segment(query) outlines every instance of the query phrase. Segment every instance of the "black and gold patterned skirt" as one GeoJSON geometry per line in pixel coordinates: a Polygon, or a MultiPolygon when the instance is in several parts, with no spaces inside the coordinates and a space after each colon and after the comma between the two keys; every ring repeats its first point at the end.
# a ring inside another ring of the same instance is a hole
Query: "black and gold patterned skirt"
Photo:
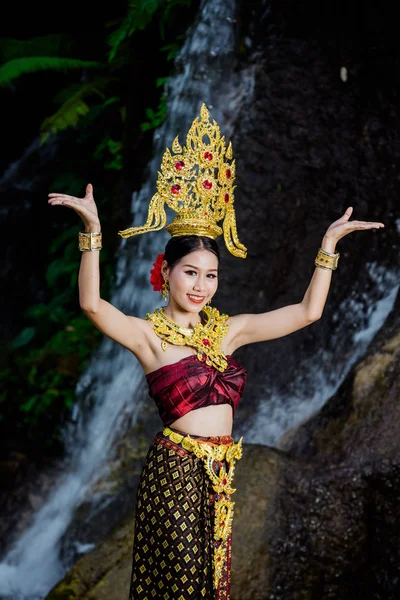
{"type": "Polygon", "coordinates": [[[242,437],[236,444],[232,436],[211,436],[207,437],[182,434],[174,429],[166,427],[163,431],[156,434],[147,454],[137,490],[132,572],[130,586],[129,600],[230,600],[232,524],[234,502],[229,498],[235,490],[231,487],[236,460],[242,457],[242,437]]]}

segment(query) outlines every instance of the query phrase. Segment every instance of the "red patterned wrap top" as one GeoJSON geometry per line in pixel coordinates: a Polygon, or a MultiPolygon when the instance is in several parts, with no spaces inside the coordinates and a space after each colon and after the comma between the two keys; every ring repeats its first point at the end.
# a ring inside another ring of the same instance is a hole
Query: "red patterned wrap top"
{"type": "Polygon", "coordinates": [[[234,415],[244,390],[247,374],[246,369],[231,355],[227,355],[228,367],[222,372],[211,366],[197,359],[197,355],[190,355],[172,364],[164,366],[146,375],[150,396],[155,402],[158,408],[161,420],[166,427],[192,410],[211,405],[230,404],[234,415]]]}

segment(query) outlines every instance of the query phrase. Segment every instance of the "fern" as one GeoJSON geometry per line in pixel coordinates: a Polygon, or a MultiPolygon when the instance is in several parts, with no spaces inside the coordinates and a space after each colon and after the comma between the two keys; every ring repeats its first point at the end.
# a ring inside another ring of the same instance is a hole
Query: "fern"
{"type": "Polygon", "coordinates": [[[109,57],[109,63],[114,60],[121,44],[132,36],[136,31],[145,29],[151,22],[157,13],[159,28],[162,39],[164,36],[164,30],[166,23],[176,16],[174,9],[179,6],[189,6],[193,0],[130,0],[128,7],[128,11],[119,28],[110,35],[108,39],[108,44],[110,48],[109,57]]]}
{"type": "Polygon", "coordinates": [[[167,111],[167,107],[166,98],[164,94],[163,94],[160,99],[158,107],[156,111],[150,108],[146,108],[146,115],[149,121],[141,123],[141,130],[145,131],[159,127],[165,119],[167,111]]]}
{"type": "Polygon", "coordinates": [[[0,52],[1,62],[5,63],[16,58],[20,58],[40,56],[48,57],[53,56],[57,57],[62,56],[69,55],[73,47],[76,43],[70,36],[61,34],[52,34],[25,40],[21,40],[10,38],[0,38],[0,52]]]}
{"type": "Polygon", "coordinates": [[[128,12],[126,16],[123,20],[119,28],[110,35],[108,39],[108,44],[111,49],[109,55],[109,63],[115,58],[120,45],[127,39],[130,38],[135,31],[145,29],[152,19],[160,4],[162,4],[163,0],[130,0],[128,8],[128,12]]]}
{"type": "MultiPolygon", "coordinates": [[[[51,133],[56,133],[72,126],[76,126],[80,117],[85,116],[90,110],[88,104],[83,100],[88,96],[95,94],[99,95],[102,99],[106,98],[100,89],[106,86],[111,79],[104,77],[84,85],[80,85],[78,89],[74,87],[66,89],[74,90],[71,96],[69,96],[55,113],[43,121],[40,128],[41,134],[41,143],[44,144],[47,140],[51,133]]],[[[59,93],[58,98],[59,100],[65,97],[65,94],[59,93]]]]}
{"type": "Polygon", "coordinates": [[[32,73],[43,70],[52,70],[63,71],[72,69],[93,68],[103,67],[102,63],[91,61],[85,61],[77,59],[62,58],[58,57],[38,56],[34,57],[28,57],[12,59],[0,67],[0,86],[10,86],[12,81],[24,74],[28,73],[32,73]]]}

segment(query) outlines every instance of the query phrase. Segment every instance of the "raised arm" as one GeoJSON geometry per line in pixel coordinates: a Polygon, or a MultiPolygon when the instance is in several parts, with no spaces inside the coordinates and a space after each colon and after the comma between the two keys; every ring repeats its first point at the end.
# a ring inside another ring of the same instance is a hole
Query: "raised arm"
{"type": "MultiPolygon", "coordinates": [[[[301,302],[263,313],[257,314],[242,314],[230,318],[230,328],[232,339],[232,345],[234,349],[250,343],[264,341],[285,336],[305,327],[321,318],[328,294],[333,272],[329,269],[324,269],[316,266],[309,285],[301,302]]],[[[331,224],[323,238],[320,248],[330,253],[335,253],[337,241],[353,231],[384,227],[384,224],[379,222],[349,221],[353,208],[349,207],[341,218],[331,224]]]]}
{"type": "MultiPolygon", "coordinates": [[[[126,315],[111,304],[100,297],[100,284],[99,251],[82,251],[78,281],[80,306],[85,314],[100,331],[112,339],[136,353],[145,340],[145,334],[146,330],[142,319],[126,315]]],[[[83,199],[59,193],[50,193],[48,203],[53,206],[58,205],[71,208],[82,218],[84,225],[84,232],[91,233],[101,232],[101,226],[93,194],[93,186],[89,183],[86,188],[86,193],[83,199]]]]}

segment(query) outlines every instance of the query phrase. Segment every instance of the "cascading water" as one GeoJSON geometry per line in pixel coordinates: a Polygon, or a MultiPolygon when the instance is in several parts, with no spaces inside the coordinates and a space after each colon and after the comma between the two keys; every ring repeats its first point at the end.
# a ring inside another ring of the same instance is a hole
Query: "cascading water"
{"type": "Polygon", "coordinates": [[[318,348],[313,356],[305,361],[300,370],[307,373],[307,377],[297,377],[293,386],[296,392],[285,397],[270,386],[266,392],[266,402],[259,402],[256,412],[240,431],[240,435],[257,443],[280,447],[280,438],[288,431],[306,420],[323,406],[330,397],[335,393],[354,364],[359,360],[393,308],[399,288],[399,275],[397,271],[393,272],[387,271],[373,263],[366,266],[375,285],[374,293],[378,293],[379,299],[375,303],[365,296],[362,303],[351,297],[346,299],[338,308],[333,320],[342,322],[337,334],[333,333],[329,346],[325,348],[318,348]],[[357,325],[357,330],[349,341],[346,337],[347,351],[341,355],[336,351],[346,328],[351,331],[352,326],[357,325]],[[365,304],[368,312],[365,318],[365,304]]]}
{"type": "MultiPolygon", "coordinates": [[[[128,351],[105,339],[77,388],[82,404],[92,406],[91,412],[78,410],[78,426],[72,431],[67,432],[67,444],[69,455],[66,468],[44,506],[37,513],[31,524],[0,564],[0,596],[12,600],[42,599],[52,586],[63,576],[65,569],[60,560],[60,542],[76,510],[93,484],[104,472],[116,438],[127,426],[135,421],[141,405],[136,391],[143,387],[143,376],[139,364],[128,351]]],[[[224,73],[229,72],[227,65],[234,55],[234,35],[233,28],[235,0],[216,0],[203,3],[197,23],[188,36],[178,58],[178,66],[182,70],[167,84],[168,114],[163,126],[154,135],[154,160],[149,164],[148,181],[133,199],[133,211],[137,225],[144,223],[147,216],[148,200],[154,192],[160,157],[166,146],[171,144],[178,131],[184,135],[203,101],[213,109],[213,115],[224,127],[225,134],[229,139],[231,132],[218,108],[213,106],[214,99],[220,107],[228,108],[231,116],[235,117],[244,94],[249,93],[252,78],[244,77],[240,86],[237,80],[224,86],[224,73]]],[[[148,284],[149,270],[157,252],[161,250],[167,236],[158,232],[156,239],[151,234],[122,243],[117,268],[117,289],[110,302],[127,314],[142,315],[154,308],[155,296],[148,284]]]]}

